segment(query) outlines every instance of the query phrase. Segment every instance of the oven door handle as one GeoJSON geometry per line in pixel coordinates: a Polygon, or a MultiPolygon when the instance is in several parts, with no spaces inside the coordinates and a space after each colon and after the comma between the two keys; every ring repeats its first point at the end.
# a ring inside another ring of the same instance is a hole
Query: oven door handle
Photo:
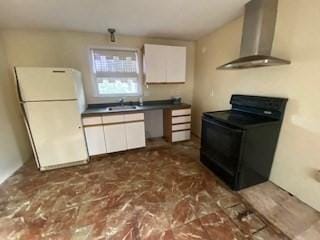
{"type": "Polygon", "coordinates": [[[243,133],[243,130],[241,129],[230,127],[227,125],[219,123],[216,121],[211,121],[207,119],[203,118],[203,122],[204,121],[207,123],[212,124],[216,126],[220,127],[226,130],[237,133],[243,133]]]}

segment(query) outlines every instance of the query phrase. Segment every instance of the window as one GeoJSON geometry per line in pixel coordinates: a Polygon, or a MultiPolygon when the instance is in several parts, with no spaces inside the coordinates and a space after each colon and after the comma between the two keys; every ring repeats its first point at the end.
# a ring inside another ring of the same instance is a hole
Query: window
{"type": "Polygon", "coordinates": [[[139,71],[138,52],[133,50],[123,50],[101,49],[91,49],[93,80],[94,86],[96,90],[96,95],[99,97],[128,96],[136,96],[140,95],[141,91],[141,82],[140,75],[139,71]]]}

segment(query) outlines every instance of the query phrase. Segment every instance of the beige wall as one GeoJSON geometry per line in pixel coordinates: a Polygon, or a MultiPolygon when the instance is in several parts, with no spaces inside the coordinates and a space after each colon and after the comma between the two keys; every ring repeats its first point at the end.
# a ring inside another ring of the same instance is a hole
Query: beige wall
{"type": "Polygon", "coordinates": [[[99,99],[94,96],[92,88],[89,61],[89,47],[114,47],[137,48],[141,49],[144,43],[149,43],[175,45],[187,46],[187,84],[163,85],[150,85],[148,88],[144,85],[144,90],[145,100],[167,99],[175,95],[181,95],[184,101],[190,103],[192,102],[193,85],[194,47],[194,43],[189,41],[181,41],[121,36],[117,36],[117,40],[116,44],[109,43],[109,36],[105,34],[84,33],[76,32],[33,31],[32,31],[6,30],[2,32],[7,53],[10,67],[17,66],[69,67],[77,69],[83,73],[83,77],[86,90],[87,99],[89,103],[95,103],[118,100],[119,99],[99,99]]]}
{"type": "Polygon", "coordinates": [[[0,135],[1,133],[0,142],[0,183],[4,181],[8,177],[22,165],[24,161],[31,159],[32,154],[20,112],[18,103],[15,94],[13,81],[9,77],[9,70],[6,59],[5,51],[1,37],[0,38],[0,135]]]}
{"type": "Polygon", "coordinates": [[[230,108],[228,102],[232,93],[287,97],[289,100],[286,113],[272,171],[271,180],[320,211],[320,183],[315,180],[314,175],[316,169],[320,169],[320,127],[319,123],[320,115],[320,32],[317,26],[320,18],[320,2],[316,0],[305,1],[301,0],[280,0],[279,7],[279,13],[273,55],[293,60],[291,65],[258,69],[254,69],[235,71],[215,71],[216,67],[238,57],[241,35],[242,19],[235,20],[208,36],[201,39],[197,42],[193,112],[193,129],[195,133],[200,134],[200,121],[202,112],[230,108]]]}

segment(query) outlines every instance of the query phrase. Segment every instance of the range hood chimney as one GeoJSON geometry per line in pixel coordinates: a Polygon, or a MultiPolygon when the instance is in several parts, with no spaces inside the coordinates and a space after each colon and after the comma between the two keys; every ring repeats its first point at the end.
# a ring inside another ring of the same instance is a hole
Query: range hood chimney
{"type": "Polygon", "coordinates": [[[241,69],[271,66],[289,64],[292,62],[271,56],[271,54],[274,36],[277,16],[278,0],[252,0],[246,4],[243,28],[241,47],[240,58],[216,68],[222,70],[226,70],[241,69]]]}

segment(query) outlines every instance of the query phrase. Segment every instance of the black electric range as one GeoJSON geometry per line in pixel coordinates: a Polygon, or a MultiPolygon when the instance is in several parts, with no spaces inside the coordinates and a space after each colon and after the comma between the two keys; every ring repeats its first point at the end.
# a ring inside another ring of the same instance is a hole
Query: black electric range
{"type": "Polygon", "coordinates": [[[233,95],[230,101],[232,108],[231,110],[204,113],[202,119],[201,154],[201,161],[234,190],[239,190],[268,180],[270,173],[281,127],[286,105],[288,99],[255,96],[237,95],[233,95]]]}

